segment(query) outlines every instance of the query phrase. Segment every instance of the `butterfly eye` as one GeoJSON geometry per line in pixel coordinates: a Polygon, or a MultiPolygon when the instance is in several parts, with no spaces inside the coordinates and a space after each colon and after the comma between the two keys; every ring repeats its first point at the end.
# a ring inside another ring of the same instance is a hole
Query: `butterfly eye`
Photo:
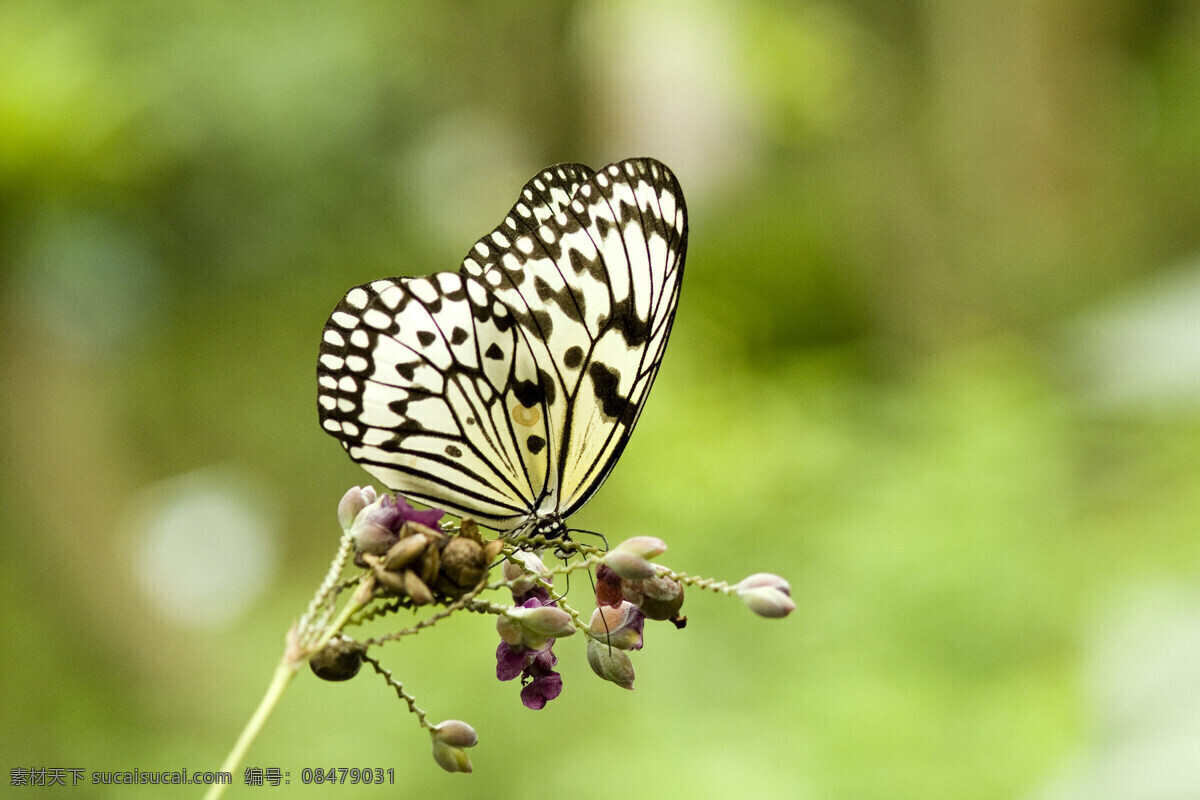
{"type": "Polygon", "coordinates": [[[530,427],[538,423],[541,417],[539,410],[535,407],[527,407],[519,404],[512,407],[511,414],[513,421],[522,426],[530,427]]]}

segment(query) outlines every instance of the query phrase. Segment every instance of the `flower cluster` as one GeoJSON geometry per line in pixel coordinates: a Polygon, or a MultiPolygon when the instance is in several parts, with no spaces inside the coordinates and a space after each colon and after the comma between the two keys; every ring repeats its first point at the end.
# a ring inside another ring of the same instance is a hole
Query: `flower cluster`
{"type": "Polygon", "coordinates": [[[458,599],[477,586],[487,573],[490,562],[497,557],[503,545],[499,538],[485,544],[474,521],[465,520],[453,536],[435,527],[445,512],[435,509],[420,511],[414,509],[401,497],[384,496],[376,499],[370,487],[349,492],[339,510],[344,526],[354,513],[347,532],[356,550],[355,564],[369,568],[378,586],[385,592],[408,600],[416,606],[434,603],[435,595],[458,599]]]}
{"type": "Polygon", "coordinates": [[[755,613],[768,618],[786,617],[795,607],[787,581],[778,576],[761,572],[734,584],[687,575],[652,562],[667,550],[662,539],[644,536],[629,538],[607,552],[565,538],[551,543],[564,563],[551,570],[539,554],[547,542],[511,533],[486,541],[472,519],[444,525],[442,510],[416,510],[401,496],[379,495],[370,487],[350,489],[337,510],[344,533],[343,545],[312,605],[291,636],[298,659],[307,659],[314,673],[327,680],[349,680],[366,662],[384,677],[431,735],[434,761],[449,772],[470,772],[473,768],[465,750],[477,744],[477,733],[467,723],[455,720],[432,725],[400,682],[368,652],[368,648],[417,632],[459,611],[494,615],[500,640],[496,653],[496,677],[503,682],[520,678],[522,705],[538,710],[561,694],[563,683],[554,649],[557,640],[583,632],[588,663],[598,676],[625,689],[634,689],[635,671],[629,654],[643,648],[645,621],[667,621],[679,629],[687,623],[681,612],[686,585],[738,597],[755,613]],[[439,609],[413,626],[379,638],[356,641],[343,633],[347,627],[405,609],[417,610],[427,606],[439,609]],[[555,576],[588,569],[594,573],[596,606],[587,623],[553,589],[555,576]],[[487,602],[480,596],[485,590],[507,588],[513,597],[510,605],[487,602]],[[350,603],[335,618],[334,599],[341,590],[354,587],[350,603]],[[363,572],[348,581],[338,580],[350,557],[363,572]],[[499,563],[503,579],[489,584],[488,576],[499,563]]]}
{"type": "Polygon", "coordinates": [[[552,649],[556,639],[573,634],[575,630],[570,615],[558,608],[543,580],[550,582],[548,571],[537,554],[522,552],[504,566],[504,574],[509,583],[515,605],[498,618],[497,629],[502,639],[497,651],[497,679],[506,681],[521,677],[522,687],[520,694],[522,703],[530,709],[539,710],[559,695],[562,689],[562,677],[554,668],[558,661],[552,649]]]}

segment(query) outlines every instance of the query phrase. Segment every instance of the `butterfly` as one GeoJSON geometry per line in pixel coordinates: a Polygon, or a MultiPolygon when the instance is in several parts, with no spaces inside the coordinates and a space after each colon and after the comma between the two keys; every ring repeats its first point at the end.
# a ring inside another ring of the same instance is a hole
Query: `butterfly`
{"type": "Polygon", "coordinates": [[[386,486],[416,500],[477,521],[500,532],[538,533],[549,539],[566,538],[565,520],[592,498],[625,448],[659,368],[677,308],[688,234],[684,197],[673,173],[657,160],[635,157],[593,171],[580,163],[551,166],[530,180],[501,224],[473,245],[458,271],[378,280],[349,289],[324,327],[318,362],[318,410],[322,427],[340,441],[350,457],[386,486]]]}

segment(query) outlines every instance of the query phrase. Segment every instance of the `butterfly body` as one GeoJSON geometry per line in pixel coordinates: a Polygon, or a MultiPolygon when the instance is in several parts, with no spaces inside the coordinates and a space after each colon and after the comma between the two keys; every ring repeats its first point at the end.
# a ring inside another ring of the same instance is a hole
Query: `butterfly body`
{"type": "Polygon", "coordinates": [[[565,535],[565,520],[593,496],[625,447],[656,374],[674,317],[686,249],[687,227],[683,196],[671,171],[653,159],[629,159],[594,172],[578,163],[548,168],[530,181],[502,224],[472,247],[459,270],[422,277],[385,279],[350,289],[325,326],[318,365],[318,409],[323,427],[341,442],[351,457],[392,490],[502,531],[538,532],[550,540],[565,535]]]}

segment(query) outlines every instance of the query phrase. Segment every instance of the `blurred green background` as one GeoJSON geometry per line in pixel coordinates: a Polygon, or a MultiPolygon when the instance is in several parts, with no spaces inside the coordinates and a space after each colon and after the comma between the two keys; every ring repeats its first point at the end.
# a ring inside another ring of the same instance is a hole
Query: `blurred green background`
{"type": "MultiPolygon", "coordinates": [[[[573,797],[1024,798],[1200,797],[1200,71],[1200,9],[1186,1],[849,2],[403,3],[0,0],[0,424],[3,428],[0,748],[5,768],[216,769],[265,687],[288,625],[302,611],[335,549],[337,499],[366,477],[316,425],[314,365],[321,326],[346,287],[375,278],[456,268],[470,244],[502,218],[525,180],[549,163],[654,155],[676,171],[690,203],[690,257],[672,343],[638,431],[607,485],[573,522],[609,536],[661,535],[673,568],[734,580],[759,570],[789,577],[798,609],[786,622],[756,619],[734,600],[690,592],[687,630],[649,626],[633,693],[592,677],[579,640],[559,644],[565,692],[542,713],[522,708],[515,685],[495,682],[493,625],[464,615],[381,653],[435,719],[466,718],[480,731],[473,776],[444,775],[429,758],[428,741],[387,687],[368,675],[341,686],[300,675],[250,754],[249,764],[291,771],[288,789],[235,788],[230,797],[332,796],[297,784],[303,767],[394,767],[397,786],[344,788],[344,797],[573,797]]],[[[196,796],[199,790],[81,788],[13,796],[196,796]]]]}

